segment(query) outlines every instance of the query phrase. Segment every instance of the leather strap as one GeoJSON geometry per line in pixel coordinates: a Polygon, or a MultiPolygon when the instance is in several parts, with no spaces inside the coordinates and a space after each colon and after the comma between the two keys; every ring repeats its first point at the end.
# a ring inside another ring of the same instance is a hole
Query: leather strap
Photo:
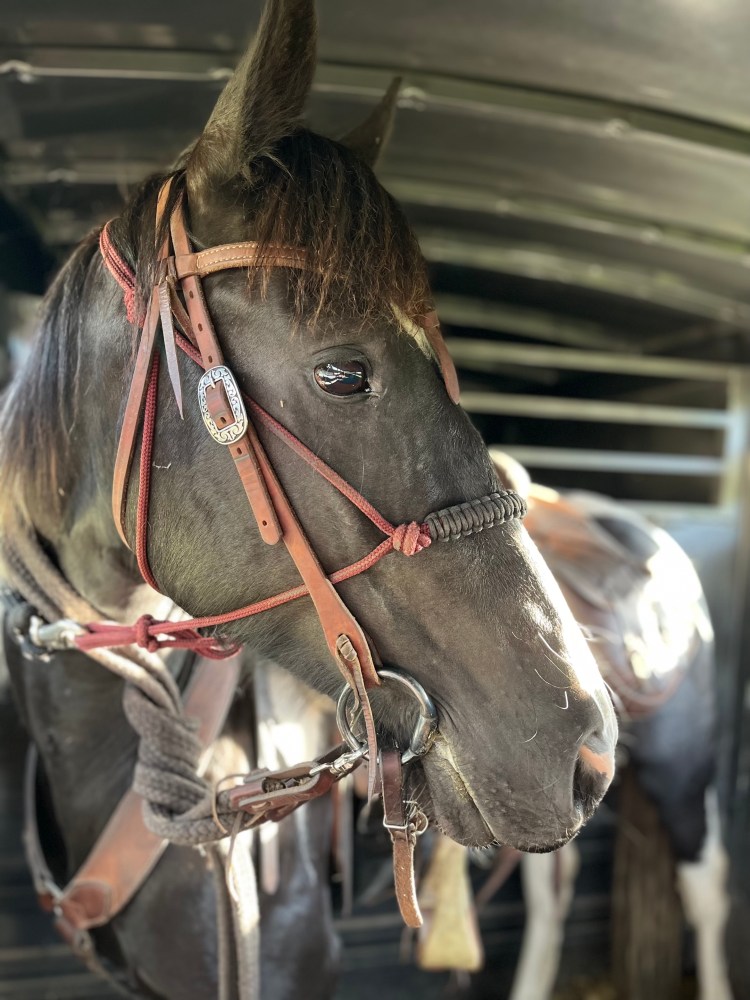
{"type": "Polygon", "coordinates": [[[446,389],[449,396],[453,403],[458,404],[460,400],[460,391],[458,378],[454,363],[441,332],[438,315],[435,310],[431,310],[421,318],[421,325],[430,344],[436,355],[446,389]]]}
{"type": "MultiPolygon", "coordinates": [[[[347,681],[354,687],[361,704],[374,759],[377,747],[375,727],[366,692],[367,688],[380,685],[369,645],[357,621],[346,606],[321,566],[274,471],[252,421],[248,419],[247,432],[241,440],[230,446],[230,451],[263,534],[266,515],[257,511],[268,509],[278,536],[283,538],[285,545],[309,591],[319,617],[329,649],[347,681]],[[261,504],[256,503],[259,495],[263,498],[261,504]]],[[[198,276],[188,274],[181,283],[187,305],[193,340],[201,354],[203,364],[208,368],[224,363],[198,276]]],[[[190,243],[185,225],[182,202],[175,206],[170,225],[176,259],[189,253],[190,243]]],[[[221,258],[223,268],[239,266],[234,258],[256,244],[231,244],[214,250],[226,251],[203,260],[214,260],[215,270],[221,258]]],[[[206,399],[218,418],[228,405],[219,392],[206,399]]],[[[370,769],[371,787],[375,784],[374,764],[370,769]]],[[[273,254],[286,253],[286,248],[276,248],[273,254]]],[[[305,255],[300,250],[296,259],[303,260],[305,255]]]]}
{"type": "MultiPolygon", "coordinates": [[[[262,539],[269,544],[276,544],[281,538],[281,531],[275,511],[259,469],[253,441],[254,432],[248,419],[248,431],[238,440],[228,445],[230,454],[235,463],[248,500],[256,520],[262,539]]],[[[181,283],[190,322],[190,336],[200,352],[205,368],[210,369],[223,364],[224,360],[196,271],[181,278],[181,283]]],[[[190,254],[190,242],[185,225],[181,199],[174,210],[170,220],[170,231],[176,259],[180,256],[201,256],[190,254]]],[[[228,262],[225,258],[233,256],[229,247],[242,245],[238,244],[216,249],[227,249],[221,266],[214,266],[214,271],[229,266],[240,266],[235,262],[228,262]]],[[[214,393],[213,400],[216,407],[216,397],[214,393]]],[[[209,255],[213,251],[203,251],[209,255]]]]}
{"type": "Polygon", "coordinates": [[[268,246],[261,252],[259,243],[253,242],[243,242],[234,244],[226,244],[194,253],[182,246],[176,249],[174,264],[177,277],[181,279],[192,276],[203,276],[229,268],[278,266],[305,270],[307,266],[307,255],[304,249],[275,246],[268,246]]]}
{"type": "Polygon", "coordinates": [[[143,412],[155,347],[159,313],[156,295],[151,295],[139,343],[133,374],[124,413],[115,462],[112,495],[112,510],[114,522],[123,543],[129,547],[125,532],[125,522],[128,484],[140,425],[143,412]]]}
{"type": "Polygon", "coordinates": [[[405,806],[402,774],[401,751],[392,749],[380,749],[380,767],[384,816],[383,822],[391,837],[393,848],[393,861],[395,889],[400,912],[406,925],[413,928],[421,927],[423,922],[417,898],[414,871],[414,850],[418,829],[413,815],[407,813],[405,806]]]}
{"type": "MultiPolygon", "coordinates": [[[[40,903],[45,910],[56,913],[58,930],[73,944],[80,933],[109,922],[127,905],[146,880],[169,843],[149,831],[143,819],[143,800],[131,790],[124,795],[88,856],[70,882],[62,889],[56,886],[41,847],[36,812],[35,780],[36,776],[36,754],[32,748],[26,775],[24,840],[28,859],[40,903]]],[[[204,748],[208,749],[220,733],[231,705],[240,675],[241,657],[237,654],[219,665],[213,660],[198,658],[183,706],[185,715],[198,719],[198,736],[204,748]]],[[[204,754],[200,770],[204,772],[208,762],[208,754],[204,754]]]]}
{"type": "MultiPolygon", "coordinates": [[[[113,518],[121,539],[127,545],[125,522],[128,485],[137,438],[143,412],[156,342],[156,334],[160,321],[162,326],[168,369],[179,411],[182,417],[182,397],[174,334],[169,306],[169,292],[166,280],[166,261],[169,251],[169,244],[165,239],[159,252],[160,279],[152,292],[143,326],[119,438],[114,470],[112,500],[113,518]]],[[[158,195],[156,223],[157,231],[166,206],[171,185],[171,177],[163,185],[158,195]]]]}

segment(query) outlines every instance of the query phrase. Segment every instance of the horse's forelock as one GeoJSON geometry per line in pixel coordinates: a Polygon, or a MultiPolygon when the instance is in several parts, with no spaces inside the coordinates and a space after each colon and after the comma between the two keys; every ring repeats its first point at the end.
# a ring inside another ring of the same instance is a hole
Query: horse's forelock
{"type": "MultiPolygon", "coordinates": [[[[379,319],[392,327],[393,321],[425,351],[424,335],[414,320],[429,310],[429,291],[425,265],[416,239],[399,206],[378,182],[370,168],[345,146],[301,128],[276,146],[274,154],[255,165],[254,183],[238,177],[237,211],[242,213],[246,235],[266,247],[278,245],[305,247],[309,263],[307,270],[289,273],[295,317],[311,327],[321,318],[364,324],[379,319]]],[[[0,528],[23,513],[30,496],[49,498],[51,514],[58,508],[64,487],[59,470],[64,469],[75,405],[81,294],[96,247],[96,232],[78,246],[47,294],[33,354],[12,384],[3,401],[0,428],[0,528]]],[[[155,198],[164,176],[147,180],[112,227],[117,247],[136,273],[138,295],[143,306],[153,284],[156,262],[156,246],[165,233],[154,234],[155,198]]],[[[164,227],[172,207],[185,190],[185,172],[175,172],[164,227]]],[[[259,267],[256,279],[263,292],[276,267],[259,267]]],[[[226,192],[206,192],[206,199],[226,199],[226,192]]]]}

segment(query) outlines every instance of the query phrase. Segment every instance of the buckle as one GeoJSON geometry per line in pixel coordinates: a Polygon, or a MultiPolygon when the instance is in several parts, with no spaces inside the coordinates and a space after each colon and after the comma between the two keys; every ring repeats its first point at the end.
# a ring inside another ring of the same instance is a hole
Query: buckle
{"type": "Polygon", "coordinates": [[[246,410],[234,376],[226,365],[218,365],[206,371],[200,379],[198,387],[198,401],[204,423],[211,437],[219,444],[230,445],[242,438],[247,431],[248,421],[246,410]],[[222,384],[234,421],[221,427],[214,421],[209,409],[206,390],[218,384],[222,384]]]}
{"type": "Polygon", "coordinates": [[[79,623],[69,619],[62,619],[49,623],[36,616],[32,616],[29,623],[28,638],[36,649],[46,651],[61,651],[75,649],[75,638],[87,633],[87,629],[79,623]]]}

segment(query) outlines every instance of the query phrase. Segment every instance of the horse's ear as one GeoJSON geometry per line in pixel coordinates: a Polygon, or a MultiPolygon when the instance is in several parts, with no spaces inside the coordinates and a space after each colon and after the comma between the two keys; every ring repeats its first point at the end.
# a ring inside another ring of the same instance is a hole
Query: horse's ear
{"type": "Polygon", "coordinates": [[[220,97],[202,135],[194,147],[187,161],[188,185],[192,187],[204,181],[220,183],[242,174],[252,174],[251,162],[272,152],[274,145],[297,128],[311,87],[316,63],[317,25],[314,0],[267,0],[255,39],[243,56],[220,97]]]}
{"type": "Polygon", "coordinates": [[[402,80],[402,77],[395,77],[381,100],[365,120],[340,140],[342,144],[351,150],[370,167],[374,168],[390,138],[394,122],[398,95],[402,80]]]}

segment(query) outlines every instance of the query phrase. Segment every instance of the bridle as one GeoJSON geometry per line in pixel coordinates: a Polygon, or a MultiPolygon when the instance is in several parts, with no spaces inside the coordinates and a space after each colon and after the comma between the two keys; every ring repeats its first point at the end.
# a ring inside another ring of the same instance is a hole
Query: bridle
{"type": "MultiPolygon", "coordinates": [[[[118,446],[113,483],[113,516],[122,540],[128,544],[125,527],[128,482],[141,422],[143,427],[138,489],[135,550],[141,575],[156,591],[160,589],[148,562],[148,508],[159,371],[156,336],[160,325],[171,383],[180,412],[183,405],[176,351],[178,347],[205,371],[199,382],[198,402],[206,428],[213,439],[229,450],[262,539],[271,546],[283,542],[303,580],[302,585],[231,612],[174,623],[143,620],[131,629],[95,624],[76,643],[81,650],[135,641],[153,650],[166,645],[188,645],[208,655],[226,656],[226,649],[197,631],[246,618],[307,595],[312,598],[329,650],[362,709],[370,752],[370,791],[374,790],[377,741],[367,691],[381,684],[370,644],[358,622],[335,589],[335,585],[365,571],[393,550],[412,557],[439,539],[459,538],[525,515],[525,500],[511,491],[503,491],[430,514],[423,521],[392,525],[359,493],[256,402],[243,394],[225,362],[203,292],[200,278],[227,269],[275,266],[298,269],[308,266],[304,249],[275,246],[261,247],[254,242],[228,244],[193,253],[184,217],[184,196],[180,195],[169,219],[168,232],[160,248],[157,277],[146,311],[118,446]],[[254,421],[264,426],[359,509],[387,538],[361,559],[327,576],[283,489],[257,433],[254,421]]],[[[423,328],[439,362],[447,392],[454,403],[458,402],[458,379],[434,313],[423,319],[423,328]]],[[[99,241],[105,264],[127,293],[132,296],[135,278],[115,247],[106,226],[99,241]]],[[[155,231],[160,232],[170,189],[168,180],[159,193],[155,231]]]]}
{"type": "MultiPolygon", "coordinates": [[[[230,453],[262,540],[271,547],[282,541],[302,578],[300,586],[221,614],[178,621],[156,621],[145,615],[131,626],[98,621],[38,623],[31,638],[34,648],[75,649],[97,656],[112,648],[139,646],[152,653],[163,648],[189,648],[210,659],[236,658],[237,648],[206,632],[307,596],[311,597],[331,654],[347,683],[339,702],[338,720],[348,744],[308,764],[278,772],[253,774],[218,798],[229,809],[246,812],[246,827],[282,818],[302,803],[323,793],[364,759],[369,760],[368,791],[382,790],[385,822],[393,841],[397,896],[405,918],[413,927],[421,922],[414,889],[413,842],[426,821],[403,796],[402,763],[428,751],[438,718],[426,692],[410,676],[382,669],[382,675],[404,684],[419,701],[419,718],[408,750],[379,749],[368,691],[381,684],[375,648],[336,590],[336,585],[366,571],[394,550],[410,558],[436,542],[459,539],[525,515],[525,500],[513,491],[501,491],[428,514],[423,520],[393,525],[374,506],[254,400],[242,393],[223,356],[201,285],[201,278],[223,270],[261,267],[308,268],[305,249],[241,242],[194,252],[186,229],[184,195],[179,193],[167,223],[165,218],[171,183],[168,179],[158,194],[155,233],[166,232],[158,252],[156,279],[141,323],[137,314],[135,274],[115,245],[109,223],[99,235],[103,263],[122,289],[129,320],[142,328],[118,443],[112,491],[113,519],[123,542],[130,548],[126,530],[128,488],[139,435],[141,440],[136,499],[135,554],[142,578],[158,592],[159,586],[149,563],[149,505],[160,365],[156,334],[161,330],[164,355],[177,406],[184,411],[177,355],[179,349],[202,369],[197,401],[208,434],[230,453]],[[364,514],[385,535],[384,541],[363,557],[327,576],[258,437],[257,426],[263,426],[364,514]],[[351,707],[364,724],[364,740],[355,734],[351,707]]],[[[458,403],[458,380],[434,312],[419,320],[436,358],[450,399],[458,403]]],[[[140,831],[153,865],[166,835],[140,831]]],[[[118,911],[110,906],[96,920],[80,921],[75,927],[99,926],[118,911]]],[[[131,805],[132,824],[137,825],[140,809],[137,802],[131,805]]],[[[75,878],[60,899],[69,899],[76,888],[75,878]]],[[[136,892],[136,877],[129,888],[136,892]]]]}

